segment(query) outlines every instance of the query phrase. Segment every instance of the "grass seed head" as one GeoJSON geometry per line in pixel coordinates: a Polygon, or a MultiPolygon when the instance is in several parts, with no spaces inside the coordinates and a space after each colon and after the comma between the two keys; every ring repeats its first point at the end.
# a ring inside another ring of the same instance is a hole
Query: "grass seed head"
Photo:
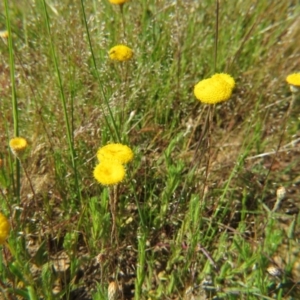
{"type": "Polygon", "coordinates": [[[118,284],[114,281],[113,281],[109,284],[108,289],[108,299],[111,300],[117,300],[119,296],[119,289],[118,284]]]}
{"type": "Polygon", "coordinates": [[[272,276],[280,276],[281,274],[281,270],[277,267],[273,265],[271,265],[267,268],[267,272],[272,276]]]}
{"type": "Polygon", "coordinates": [[[272,210],[274,212],[278,210],[280,206],[282,201],[285,197],[286,195],[286,191],[285,187],[281,186],[283,187],[279,187],[276,192],[276,201],[272,210]]]}
{"type": "Polygon", "coordinates": [[[282,186],[278,188],[276,192],[277,201],[281,201],[285,198],[286,192],[286,191],[285,187],[282,186]]]}

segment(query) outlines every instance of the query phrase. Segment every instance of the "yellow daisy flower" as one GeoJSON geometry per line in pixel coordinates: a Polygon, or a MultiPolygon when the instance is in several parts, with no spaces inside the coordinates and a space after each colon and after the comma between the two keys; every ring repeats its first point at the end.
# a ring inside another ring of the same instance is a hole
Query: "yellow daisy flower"
{"type": "Polygon", "coordinates": [[[133,54],[133,53],[132,49],[124,45],[117,45],[115,46],[109,50],[109,55],[110,59],[120,61],[126,61],[132,58],[133,54]]]}
{"type": "Polygon", "coordinates": [[[216,77],[214,78],[205,79],[196,84],[194,88],[194,93],[197,99],[202,102],[205,103],[209,104],[213,104],[229,100],[231,96],[232,92],[232,82],[231,84],[229,83],[225,80],[221,78],[216,77]]]}
{"type": "Polygon", "coordinates": [[[125,4],[123,3],[128,2],[128,0],[109,0],[110,3],[115,4],[125,4]]]}
{"type": "Polygon", "coordinates": [[[120,183],[124,178],[125,176],[125,170],[124,166],[120,163],[115,161],[104,161],[100,163],[95,167],[93,174],[95,178],[100,184],[105,185],[112,185],[120,183]]]}
{"type": "Polygon", "coordinates": [[[1,212],[0,214],[0,245],[4,243],[8,236],[10,232],[10,225],[8,220],[1,212]]]}
{"type": "Polygon", "coordinates": [[[12,139],[11,139],[9,143],[10,148],[12,152],[15,156],[19,156],[20,155],[24,152],[27,147],[27,142],[25,138],[20,137],[16,137],[12,139]]]}
{"type": "Polygon", "coordinates": [[[235,86],[235,82],[234,78],[229,75],[230,74],[222,73],[218,73],[214,74],[211,78],[216,78],[225,80],[231,87],[233,89],[235,86]]]}
{"type": "Polygon", "coordinates": [[[117,161],[120,163],[125,164],[132,160],[134,155],[132,150],[127,146],[119,143],[112,143],[100,148],[97,152],[97,157],[100,162],[104,161],[105,160],[112,160],[117,161]]]}

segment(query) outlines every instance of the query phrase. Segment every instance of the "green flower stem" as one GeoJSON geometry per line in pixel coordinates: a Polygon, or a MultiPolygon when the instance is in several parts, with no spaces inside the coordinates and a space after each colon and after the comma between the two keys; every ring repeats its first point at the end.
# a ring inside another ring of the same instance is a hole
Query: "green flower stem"
{"type": "Polygon", "coordinates": [[[117,184],[113,186],[113,187],[109,192],[109,198],[111,213],[112,221],[111,240],[111,244],[113,244],[114,238],[118,246],[118,233],[116,227],[117,208],[118,196],[118,186],[117,184]]]}

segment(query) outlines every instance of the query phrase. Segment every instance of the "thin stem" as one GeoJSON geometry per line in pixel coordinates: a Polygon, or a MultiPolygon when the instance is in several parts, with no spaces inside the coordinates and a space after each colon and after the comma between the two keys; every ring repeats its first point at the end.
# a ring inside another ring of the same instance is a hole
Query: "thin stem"
{"type": "Polygon", "coordinates": [[[215,37],[214,54],[214,73],[216,73],[217,69],[217,54],[218,48],[219,26],[219,0],[216,0],[216,16],[215,33],[215,37]]]}
{"type": "Polygon", "coordinates": [[[199,140],[194,153],[193,158],[191,162],[191,167],[193,166],[197,156],[198,151],[200,147],[203,143],[205,137],[209,128],[209,122],[210,108],[208,108],[208,111],[205,120],[199,140]]]}
{"type": "Polygon", "coordinates": [[[67,136],[69,147],[71,158],[72,165],[74,173],[75,183],[77,190],[77,196],[81,201],[81,196],[79,184],[77,168],[76,163],[76,158],[74,146],[73,141],[73,135],[71,131],[70,126],[67,110],[66,101],[63,88],[61,76],[58,64],[58,62],[52,39],[49,17],[46,5],[45,0],[42,1],[43,5],[46,22],[47,31],[48,31],[50,45],[53,62],[54,63],[58,87],[59,85],[60,96],[63,108],[67,132],[67,136]]]}
{"type": "MultiPolygon", "coordinates": [[[[208,177],[210,164],[210,163],[212,156],[211,140],[212,132],[213,117],[215,109],[215,105],[211,106],[209,106],[208,117],[209,118],[207,136],[207,143],[208,155],[206,169],[205,181],[204,186],[204,190],[205,188],[208,177]]],[[[203,194],[204,196],[204,192],[203,190],[203,194]]]]}
{"type": "MultiPolygon", "coordinates": [[[[81,6],[83,17],[85,27],[87,35],[89,47],[91,52],[92,61],[94,69],[98,82],[99,82],[100,90],[106,106],[108,110],[110,118],[112,122],[113,126],[116,136],[118,142],[121,142],[121,138],[119,133],[117,127],[112,111],[110,107],[109,102],[105,94],[103,87],[98,70],[94,53],[92,45],[89,31],[85,12],[83,0],[81,0],[81,6]]],[[[105,112],[104,115],[105,121],[108,125],[108,121],[105,112]]],[[[110,126],[107,127],[110,129],[110,126]]]]}
{"type": "Polygon", "coordinates": [[[117,69],[120,70],[121,74],[122,82],[120,83],[120,87],[122,98],[122,109],[120,119],[120,129],[122,128],[125,133],[125,122],[126,102],[126,92],[128,89],[129,84],[128,75],[129,71],[128,70],[129,67],[128,64],[122,64],[121,63],[120,68],[117,69]]]}
{"type": "MultiPolygon", "coordinates": [[[[18,137],[19,135],[19,129],[18,108],[18,104],[16,92],[15,75],[15,70],[14,55],[12,39],[12,33],[9,13],[8,0],[4,0],[5,5],[6,25],[8,33],[8,42],[9,58],[10,74],[12,93],[12,107],[13,113],[14,133],[14,137],[18,137]]],[[[14,189],[15,191],[15,195],[16,195],[19,202],[20,198],[20,165],[18,160],[16,160],[16,166],[15,164],[16,170],[16,185],[14,189]]],[[[13,182],[13,186],[14,185],[14,181],[12,178],[13,182]]]]}
{"type": "Polygon", "coordinates": [[[219,268],[216,263],[212,257],[205,248],[200,245],[202,244],[198,244],[198,248],[206,257],[210,263],[216,271],[219,271],[219,268]]]}
{"type": "Polygon", "coordinates": [[[29,183],[31,190],[33,194],[34,199],[36,199],[36,195],[33,187],[32,182],[30,178],[26,168],[22,163],[20,159],[20,158],[17,159],[20,161],[20,165],[21,165],[24,171],[26,177],[29,183]]]}
{"type": "Polygon", "coordinates": [[[117,208],[118,196],[118,185],[114,185],[113,190],[110,190],[109,196],[111,213],[112,218],[112,222],[111,239],[111,244],[113,244],[114,238],[118,246],[118,235],[116,227],[117,208]]]}
{"type": "Polygon", "coordinates": [[[19,136],[19,130],[18,109],[18,105],[16,93],[15,77],[15,73],[14,54],[12,40],[12,33],[9,14],[8,4],[7,0],[5,0],[5,5],[6,21],[6,25],[8,32],[8,43],[9,57],[10,71],[10,75],[12,91],[12,103],[13,111],[14,131],[14,136],[17,137],[19,136]]]}
{"type": "Polygon", "coordinates": [[[124,12],[124,4],[121,4],[120,7],[121,14],[122,20],[123,34],[125,40],[126,37],[126,29],[125,31],[126,26],[124,12]]]}

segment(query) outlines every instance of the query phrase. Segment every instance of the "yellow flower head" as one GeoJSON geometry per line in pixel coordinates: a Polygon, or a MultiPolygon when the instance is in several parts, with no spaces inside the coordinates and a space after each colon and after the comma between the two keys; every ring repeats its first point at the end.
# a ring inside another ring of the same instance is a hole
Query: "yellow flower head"
{"type": "Polygon", "coordinates": [[[124,45],[117,45],[110,49],[109,54],[110,59],[120,61],[126,61],[132,58],[133,54],[133,53],[132,49],[124,45]]]}
{"type": "Polygon", "coordinates": [[[97,152],[97,157],[100,162],[104,161],[105,160],[113,160],[118,162],[122,164],[125,164],[132,160],[134,155],[132,150],[127,146],[122,144],[116,143],[112,143],[100,148],[97,152]]]}
{"type": "Polygon", "coordinates": [[[232,82],[228,83],[229,80],[225,80],[221,78],[217,77],[213,78],[205,79],[196,84],[194,88],[194,93],[197,99],[202,102],[205,103],[209,104],[213,104],[229,100],[231,96],[233,88],[232,87],[232,82]]]}
{"type": "Polygon", "coordinates": [[[123,3],[130,1],[128,0],[109,0],[110,3],[115,4],[125,4],[123,3]]]}
{"type": "Polygon", "coordinates": [[[120,183],[124,178],[125,176],[125,170],[124,166],[120,163],[116,161],[103,161],[97,165],[94,170],[93,174],[96,180],[103,185],[112,185],[120,183]]]}
{"type": "Polygon", "coordinates": [[[9,143],[10,148],[12,152],[15,156],[19,156],[20,155],[24,152],[27,147],[27,143],[26,139],[25,139],[21,137],[18,137],[11,139],[9,143]]]}
{"type": "Polygon", "coordinates": [[[288,84],[300,87],[300,73],[295,73],[288,75],[286,78],[286,80],[288,84]]]}
{"type": "Polygon", "coordinates": [[[6,30],[2,31],[0,31],[0,37],[4,39],[7,39],[9,35],[8,31],[6,30]]]}
{"type": "Polygon", "coordinates": [[[1,212],[0,214],[0,245],[4,243],[8,236],[10,232],[10,225],[8,220],[1,212]]]}
{"type": "Polygon", "coordinates": [[[233,89],[235,86],[235,82],[234,78],[229,75],[230,74],[222,73],[218,73],[214,74],[211,78],[216,78],[225,80],[231,87],[233,89]]]}
{"type": "Polygon", "coordinates": [[[295,93],[299,91],[300,85],[300,73],[295,73],[288,75],[286,78],[287,83],[291,86],[290,87],[291,91],[295,93]]]}

